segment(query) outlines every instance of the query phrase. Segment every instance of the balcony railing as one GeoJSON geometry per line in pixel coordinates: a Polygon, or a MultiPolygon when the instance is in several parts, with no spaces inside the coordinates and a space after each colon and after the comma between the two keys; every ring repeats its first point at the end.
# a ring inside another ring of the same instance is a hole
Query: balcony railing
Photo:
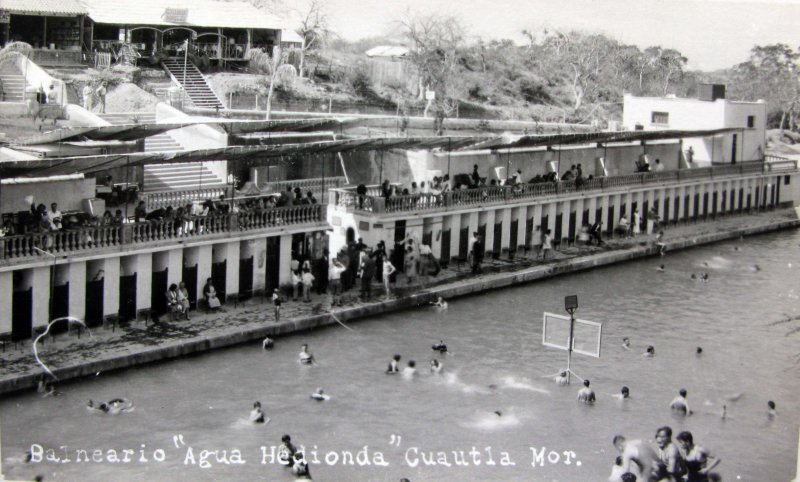
{"type": "Polygon", "coordinates": [[[212,236],[256,231],[285,226],[321,223],[325,221],[324,205],[316,204],[277,208],[268,210],[210,216],[194,216],[181,219],[167,219],[125,224],[118,226],[108,226],[81,228],[73,230],[57,231],[0,237],[0,260],[19,260],[27,258],[42,258],[48,253],[59,256],[101,251],[113,248],[143,248],[166,241],[199,239],[212,236]]]}
{"type": "Polygon", "coordinates": [[[138,198],[145,201],[147,210],[149,211],[170,206],[176,208],[197,201],[214,200],[218,200],[220,196],[226,194],[225,188],[208,188],[206,189],[184,190],[176,191],[172,190],[168,191],[155,191],[139,193],[138,198]]]}
{"type": "Polygon", "coordinates": [[[768,163],[757,161],[692,169],[641,173],[596,178],[583,180],[579,185],[573,180],[554,183],[520,184],[512,186],[488,186],[472,189],[456,190],[438,194],[427,193],[383,198],[373,186],[368,187],[366,195],[358,195],[352,187],[331,190],[330,202],[335,206],[370,213],[383,213],[416,212],[453,207],[515,202],[525,199],[599,190],[615,189],[619,187],[697,179],[707,179],[735,175],[776,172],[796,172],[798,168],[797,161],[783,159],[768,163]]]}
{"type": "Polygon", "coordinates": [[[286,191],[287,188],[294,188],[299,187],[303,192],[312,191],[315,195],[320,195],[325,191],[334,188],[338,188],[346,184],[346,178],[342,176],[319,178],[273,181],[271,182],[259,183],[258,186],[264,193],[276,193],[286,191]]]}

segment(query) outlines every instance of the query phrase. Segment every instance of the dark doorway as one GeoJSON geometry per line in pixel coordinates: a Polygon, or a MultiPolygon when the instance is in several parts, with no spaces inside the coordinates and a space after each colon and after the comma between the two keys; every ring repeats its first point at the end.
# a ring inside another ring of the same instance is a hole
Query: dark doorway
{"type": "Polygon", "coordinates": [[[400,243],[405,239],[406,235],[406,220],[400,220],[395,222],[395,226],[394,243],[400,243]]]}
{"type": "Polygon", "coordinates": [[[190,308],[196,309],[197,301],[197,279],[198,265],[196,264],[193,266],[184,266],[182,270],[182,281],[185,285],[189,295],[190,308]]]}
{"type": "MultiPolygon", "coordinates": [[[[613,204],[608,207],[607,217],[607,221],[606,225],[608,230],[606,231],[607,235],[611,235],[613,231],[612,227],[615,226],[615,210],[613,204]]],[[[629,220],[631,222],[633,221],[629,220]]]]}
{"type": "Polygon", "coordinates": [[[355,232],[353,228],[349,226],[346,230],[346,244],[356,243],[355,242],[355,232]]]}
{"type": "MultiPolygon", "coordinates": [[[[50,320],[69,316],[69,283],[62,284],[64,285],[53,286],[53,293],[51,297],[50,320]]],[[[55,324],[53,328],[56,333],[65,331],[68,325],[67,323],[62,324],[60,322],[57,327],[55,324]]]]}
{"type": "MultiPolygon", "coordinates": [[[[212,282],[216,292],[218,300],[223,304],[226,302],[226,298],[227,288],[226,289],[227,260],[223,260],[223,261],[212,264],[211,276],[212,282]]],[[[204,287],[205,283],[203,283],[204,287]]]]}
{"type": "Polygon", "coordinates": [[[732,137],[731,158],[731,164],[736,164],[737,160],[737,147],[738,135],[733,133],[732,137]]]}
{"type": "Polygon", "coordinates": [[[440,264],[444,266],[448,266],[450,259],[450,251],[451,233],[451,229],[447,229],[442,231],[441,240],[441,249],[440,264]]]}
{"type": "Polygon", "coordinates": [[[239,299],[247,299],[252,297],[253,288],[253,256],[245,259],[240,259],[239,282],[239,299]]]}
{"type": "Polygon", "coordinates": [[[267,237],[266,248],[267,252],[266,259],[266,278],[265,282],[267,293],[271,295],[275,288],[279,288],[280,266],[280,237],[278,236],[267,237]]]}
{"type": "Polygon", "coordinates": [[[151,288],[151,306],[152,312],[156,317],[159,315],[166,314],[167,312],[166,294],[168,287],[168,268],[166,268],[162,271],[152,273],[151,288]]]}
{"type": "MultiPolygon", "coordinates": [[[[86,317],[85,322],[88,327],[92,327],[101,325],[103,321],[104,305],[104,279],[87,281],[86,288],[86,317]]],[[[163,299],[163,291],[162,296],[163,299]]]]}
{"type": "Polygon", "coordinates": [[[559,245],[560,245],[562,236],[563,213],[558,213],[555,218],[555,230],[553,238],[553,243],[559,245]]]}
{"type": "Polygon", "coordinates": [[[458,257],[462,260],[466,260],[468,256],[469,248],[469,239],[470,235],[469,231],[469,227],[465,227],[460,230],[459,247],[459,252],[458,257]]]}
{"type": "Polygon", "coordinates": [[[494,223],[494,234],[492,252],[493,250],[493,257],[497,258],[501,254],[502,248],[502,231],[503,227],[502,222],[494,223]]]}
{"type": "Polygon", "coordinates": [[[120,285],[119,314],[120,320],[125,321],[136,319],[136,298],[137,288],[136,290],[137,273],[125,276],[120,276],[120,285]]]}
{"type": "Polygon", "coordinates": [[[541,220],[540,231],[539,236],[540,234],[540,239],[536,241],[538,242],[537,243],[541,241],[541,237],[542,238],[549,228],[549,215],[544,215],[541,220]]]}
{"type": "Polygon", "coordinates": [[[534,242],[533,238],[534,230],[534,219],[535,218],[531,217],[526,220],[525,239],[525,249],[531,249],[534,242]]]}
{"type": "Polygon", "coordinates": [[[573,211],[569,213],[568,236],[568,244],[574,243],[577,229],[576,225],[577,221],[577,212],[573,211]]]}
{"type": "Polygon", "coordinates": [[[694,207],[693,216],[694,220],[696,221],[699,215],[700,205],[700,195],[699,193],[695,193],[693,203],[694,207]]]}
{"type": "MultiPolygon", "coordinates": [[[[12,333],[11,335],[12,341],[18,341],[30,339],[32,335],[32,287],[25,290],[15,290],[12,295],[12,333]]],[[[17,272],[13,273],[16,277],[17,272]]]]}

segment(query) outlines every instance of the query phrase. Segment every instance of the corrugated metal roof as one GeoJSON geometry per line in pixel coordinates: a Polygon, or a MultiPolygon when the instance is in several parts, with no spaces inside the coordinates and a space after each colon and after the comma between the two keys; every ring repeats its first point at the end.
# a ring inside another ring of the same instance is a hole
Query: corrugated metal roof
{"type": "Polygon", "coordinates": [[[406,47],[400,46],[376,46],[369,50],[364,53],[369,57],[402,57],[408,54],[410,50],[406,47]]]}
{"type": "Polygon", "coordinates": [[[74,16],[86,14],[87,10],[76,0],[0,0],[0,9],[7,10],[14,14],[54,15],[55,16],[74,16]]]}
{"type": "Polygon", "coordinates": [[[98,23],[126,25],[144,25],[204,27],[243,28],[272,29],[281,30],[286,24],[276,16],[243,2],[222,2],[211,0],[82,0],[91,19],[98,23]],[[167,9],[175,11],[185,10],[185,19],[177,22],[174,17],[164,16],[167,9]]]}

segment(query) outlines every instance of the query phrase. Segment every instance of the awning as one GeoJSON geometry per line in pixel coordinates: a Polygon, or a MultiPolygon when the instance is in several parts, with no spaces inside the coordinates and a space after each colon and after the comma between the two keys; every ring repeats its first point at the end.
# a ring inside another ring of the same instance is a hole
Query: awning
{"type": "MultiPolygon", "coordinates": [[[[175,26],[198,27],[246,28],[281,30],[287,26],[286,22],[271,14],[246,2],[238,1],[224,2],[212,0],[83,0],[90,18],[97,23],[121,25],[175,26]]],[[[245,38],[236,39],[238,43],[244,43],[245,38]]]]}
{"type": "Polygon", "coordinates": [[[77,16],[86,14],[87,10],[76,0],[2,0],[0,3],[0,10],[6,10],[13,14],[24,15],[55,16],[77,16]]]}
{"type": "Polygon", "coordinates": [[[497,150],[543,146],[557,146],[575,144],[625,142],[689,138],[694,137],[705,137],[735,132],[740,132],[743,128],[725,128],[723,129],[701,130],[669,130],[597,132],[522,136],[506,135],[494,138],[474,145],[469,148],[477,150],[484,149],[497,150]]]}
{"type": "Polygon", "coordinates": [[[455,149],[487,140],[486,137],[461,137],[365,138],[267,146],[231,146],[223,148],[173,152],[141,152],[135,153],[36,159],[20,161],[8,160],[0,163],[0,176],[15,175],[29,175],[44,176],[77,173],[91,174],[113,168],[126,166],[131,167],[153,164],[201,162],[224,160],[238,162],[251,162],[255,165],[264,160],[290,156],[333,154],[347,152],[398,149],[422,149],[426,150],[438,148],[455,149]]]}
{"type": "Polygon", "coordinates": [[[226,119],[206,117],[207,118],[194,118],[186,121],[128,124],[86,127],[66,127],[37,135],[17,142],[19,146],[48,144],[52,143],[90,140],[95,141],[129,141],[141,139],[157,135],[170,130],[201,124],[218,124],[230,134],[241,134],[255,132],[276,132],[312,130],[328,126],[339,126],[357,120],[353,118],[333,118],[261,121],[226,119]]]}

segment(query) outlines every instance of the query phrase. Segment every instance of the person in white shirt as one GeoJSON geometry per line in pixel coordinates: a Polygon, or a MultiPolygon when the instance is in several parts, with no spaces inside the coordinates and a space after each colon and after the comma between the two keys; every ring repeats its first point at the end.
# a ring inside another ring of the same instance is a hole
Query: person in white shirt
{"type": "Polygon", "coordinates": [[[304,268],[301,276],[302,280],[304,302],[311,302],[310,295],[311,290],[315,277],[311,273],[309,268],[304,268]]]}
{"type": "Polygon", "coordinates": [[[341,295],[342,291],[341,276],[347,269],[338,259],[334,258],[332,262],[332,265],[329,269],[329,285],[332,296],[331,306],[342,306],[341,295]]]}
{"type": "Polygon", "coordinates": [[[389,259],[385,258],[383,263],[382,276],[386,297],[390,296],[391,291],[390,288],[391,278],[392,274],[396,272],[396,269],[389,259]]]}
{"type": "Polygon", "coordinates": [[[60,230],[62,226],[62,213],[58,209],[57,203],[51,203],[51,209],[47,213],[47,218],[49,222],[51,230],[56,231],[60,230]]]}

